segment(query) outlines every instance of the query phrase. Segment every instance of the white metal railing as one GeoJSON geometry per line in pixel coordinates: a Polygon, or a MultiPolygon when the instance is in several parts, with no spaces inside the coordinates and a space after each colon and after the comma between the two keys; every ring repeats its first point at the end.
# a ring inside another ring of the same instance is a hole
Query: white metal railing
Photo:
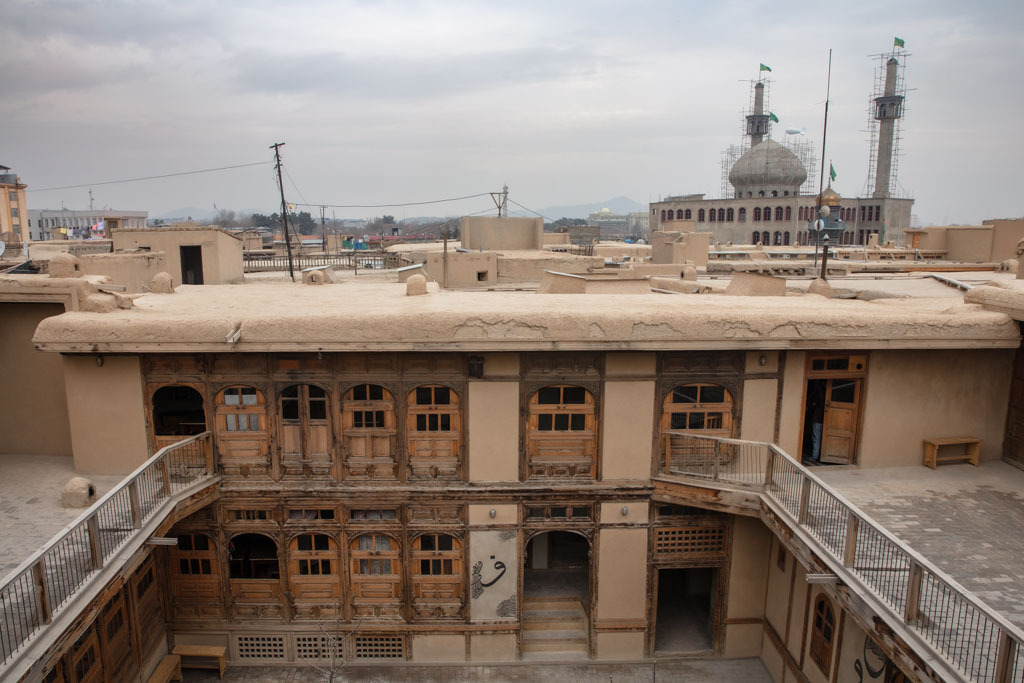
{"type": "Polygon", "coordinates": [[[67,607],[71,598],[84,588],[123,546],[168,502],[181,492],[216,474],[211,432],[207,431],[163,448],[88,509],[65,529],[34,553],[0,583],[0,671],[14,659],[31,638],[44,629],[67,607]]]}
{"type": "Polygon", "coordinates": [[[757,487],[763,496],[786,512],[846,574],[869,590],[880,603],[966,680],[988,683],[1024,683],[1024,633],[914,550],[905,544],[774,444],[691,434],[680,431],[666,431],[662,436],[665,474],[757,487]]]}

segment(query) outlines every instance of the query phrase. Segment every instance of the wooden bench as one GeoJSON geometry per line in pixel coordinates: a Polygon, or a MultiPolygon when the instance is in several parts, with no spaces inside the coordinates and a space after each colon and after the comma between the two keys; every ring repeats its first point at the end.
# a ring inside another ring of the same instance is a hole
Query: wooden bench
{"type": "Polygon", "coordinates": [[[226,646],[190,645],[182,644],[175,646],[173,653],[181,657],[190,659],[182,662],[182,666],[188,668],[201,668],[218,670],[220,678],[223,678],[223,674],[226,669],[226,646]]]}
{"type": "Polygon", "coordinates": [[[975,466],[979,465],[980,446],[983,440],[973,437],[950,437],[924,440],[924,457],[923,464],[933,469],[939,464],[949,462],[966,460],[975,466]],[[962,445],[966,446],[965,453],[959,453],[944,455],[939,451],[942,446],[962,445]]]}
{"type": "Polygon", "coordinates": [[[148,679],[148,683],[168,683],[173,680],[178,682],[183,680],[181,669],[181,657],[175,654],[164,656],[160,663],[148,679]]]}

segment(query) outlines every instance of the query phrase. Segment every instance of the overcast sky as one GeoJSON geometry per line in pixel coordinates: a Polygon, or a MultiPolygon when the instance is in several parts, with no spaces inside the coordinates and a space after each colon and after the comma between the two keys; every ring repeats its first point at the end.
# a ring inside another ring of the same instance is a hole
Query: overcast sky
{"type": "MultiPolygon", "coordinates": [[[[510,187],[510,197],[528,207],[596,202],[622,194],[642,203],[673,193],[720,194],[720,151],[739,140],[742,113],[760,62],[772,66],[771,108],[780,118],[774,137],[790,126],[804,128],[820,150],[828,48],[834,49],[827,152],[839,174],[835,188],[844,195],[861,194],[867,172],[866,112],[875,63],[867,56],[891,50],[894,35],[906,40],[908,92],[899,177],[923,223],[971,222],[1024,214],[1020,169],[1024,152],[1021,30],[1024,6],[1019,0],[968,2],[946,0],[827,2],[511,2],[210,2],[206,1],[96,2],[5,0],[0,31],[0,164],[14,168],[29,190],[270,160],[269,144],[283,140],[287,197],[319,204],[372,204],[460,196],[510,187]]],[[[93,187],[96,204],[160,214],[184,206],[274,210],[277,198],[271,165],[173,179],[93,187]]],[[[338,217],[452,215],[486,209],[488,197],[432,207],[336,210],[338,217]]],[[[29,192],[29,208],[87,208],[86,189],[29,192]]]]}

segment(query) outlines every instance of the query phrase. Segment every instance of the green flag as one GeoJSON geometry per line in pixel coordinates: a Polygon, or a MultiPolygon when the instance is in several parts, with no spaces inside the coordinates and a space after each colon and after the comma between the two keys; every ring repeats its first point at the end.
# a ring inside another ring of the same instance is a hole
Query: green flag
{"type": "Polygon", "coordinates": [[[895,36],[894,41],[894,47],[898,47],[902,48],[906,46],[903,39],[895,36]]]}
{"type": "Polygon", "coordinates": [[[772,112],[769,112],[769,117],[770,121],[778,123],[779,121],[778,117],[772,112]]]}
{"type": "Polygon", "coordinates": [[[831,181],[835,181],[837,176],[837,174],[833,164],[830,161],[830,179],[831,181]]]}
{"type": "Polygon", "coordinates": [[[770,67],[762,63],[761,62],[759,71],[761,72],[766,71],[771,72],[772,70],[770,67]]]}

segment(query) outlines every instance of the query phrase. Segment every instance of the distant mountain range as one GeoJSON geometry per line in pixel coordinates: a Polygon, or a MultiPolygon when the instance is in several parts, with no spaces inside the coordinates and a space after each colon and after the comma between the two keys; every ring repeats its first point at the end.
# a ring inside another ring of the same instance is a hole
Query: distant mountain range
{"type": "Polygon", "coordinates": [[[558,205],[535,209],[540,213],[553,220],[561,218],[587,218],[589,214],[607,208],[613,213],[619,215],[642,211],[646,212],[647,206],[623,196],[619,196],[602,202],[576,205],[558,205]]]}

